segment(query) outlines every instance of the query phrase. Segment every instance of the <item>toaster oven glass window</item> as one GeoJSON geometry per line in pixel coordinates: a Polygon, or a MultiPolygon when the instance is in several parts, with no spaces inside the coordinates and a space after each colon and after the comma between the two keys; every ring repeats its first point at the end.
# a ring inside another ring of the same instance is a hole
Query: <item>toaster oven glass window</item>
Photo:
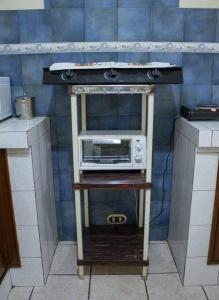
{"type": "Polygon", "coordinates": [[[110,140],[105,139],[103,143],[94,142],[93,140],[88,140],[82,141],[82,158],[83,162],[88,163],[106,164],[125,163],[130,163],[131,161],[131,141],[129,140],[122,140],[118,143],[114,143],[109,139],[110,140]]]}

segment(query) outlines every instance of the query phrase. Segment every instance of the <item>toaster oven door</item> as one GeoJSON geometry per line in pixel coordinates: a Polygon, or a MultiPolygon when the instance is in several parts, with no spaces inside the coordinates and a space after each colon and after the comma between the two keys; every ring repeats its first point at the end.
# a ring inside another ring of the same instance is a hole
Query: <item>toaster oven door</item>
{"type": "Polygon", "coordinates": [[[105,166],[110,165],[131,165],[131,140],[129,139],[110,138],[106,138],[98,139],[95,138],[93,139],[82,140],[82,158],[81,156],[82,162],[82,166],[97,165],[101,165],[105,166]]]}

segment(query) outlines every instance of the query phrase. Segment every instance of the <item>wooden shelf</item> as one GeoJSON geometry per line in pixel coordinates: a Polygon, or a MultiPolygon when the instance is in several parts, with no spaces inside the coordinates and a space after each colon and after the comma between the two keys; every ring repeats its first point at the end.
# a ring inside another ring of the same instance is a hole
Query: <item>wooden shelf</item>
{"type": "Polygon", "coordinates": [[[115,226],[110,225],[108,226],[93,226],[90,228],[85,230],[84,235],[83,247],[84,247],[84,260],[78,260],[78,265],[117,265],[124,266],[128,265],[139,266],[148,266],[148,261],[143,261],[143,230],[138,228],[139,227],[125,225],[115,226]]]}
{"type": "Polygon", "coordinates": [[[152,184],[147,182],[145,182],[145,173],[137,172],[88,172],[90,173],[86,173],[80,174],[80,182],[74,182],[73,184],[73,188],[82,190],[85,189],[150,189],[152,188],[152,184]]]}

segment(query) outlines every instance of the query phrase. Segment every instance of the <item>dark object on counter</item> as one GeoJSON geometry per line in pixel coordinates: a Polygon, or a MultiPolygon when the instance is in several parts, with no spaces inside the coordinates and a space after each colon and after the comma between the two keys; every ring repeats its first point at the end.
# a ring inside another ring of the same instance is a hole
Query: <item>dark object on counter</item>
{"type": "Polygon", "coordinates": [[[183,75],[181,67],[168,67],[162,68],[156,67],[154,68],[114,68],[92,69],[77,69],[73,70],[71,69],[50,71],[50,68],[44,68],[43,77],[43,83],[46,84],[73,85],[109,85],[140,84],[179,84],[183,83],[183,75]]]}
{"type": "Polygon", "coordinates": [[[219,119],[219,106],[213,104],[211,105],[197,105],[196,107],[190,108],[189,108],[185,106],[181,106],[181,110],[180,112],[181,116],[186,118],[187,120],[192,121],[196,121],[200,120],[205,121],[209,120],[214,121],[218,121],[219,119]]]}

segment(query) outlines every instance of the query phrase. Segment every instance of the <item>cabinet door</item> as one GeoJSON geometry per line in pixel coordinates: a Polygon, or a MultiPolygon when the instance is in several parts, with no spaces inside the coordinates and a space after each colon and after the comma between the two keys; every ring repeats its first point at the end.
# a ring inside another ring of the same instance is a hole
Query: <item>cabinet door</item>
{"type": "MultiPolygon", "coordinates": [[[[0,284],[2,279],[3,279],[5,272],[6,274],[7,269],[4,256],[3,252],[0,246],[0,284]]],[[[0,241],[0,245],[2,245],[1,240],[0,241]]]]}
{"type": "Polygon", "coordinates": [[[6,150],[0,149],[0,278],[4,274],[7,268],[14,267],[20,267],[20,261],[19,250],[16,232],[16,228],[13,207],[11,190],[7,158],[7,154],[6,150]]]}
{"type": "Polygon", "coordinates": [[[219,264],[219,165],[218,167],[217,182],[216,186],[215,199],[213,215],[212,224],[211,235],[209,249],[208,263],[211,264],[219,264]]]}

